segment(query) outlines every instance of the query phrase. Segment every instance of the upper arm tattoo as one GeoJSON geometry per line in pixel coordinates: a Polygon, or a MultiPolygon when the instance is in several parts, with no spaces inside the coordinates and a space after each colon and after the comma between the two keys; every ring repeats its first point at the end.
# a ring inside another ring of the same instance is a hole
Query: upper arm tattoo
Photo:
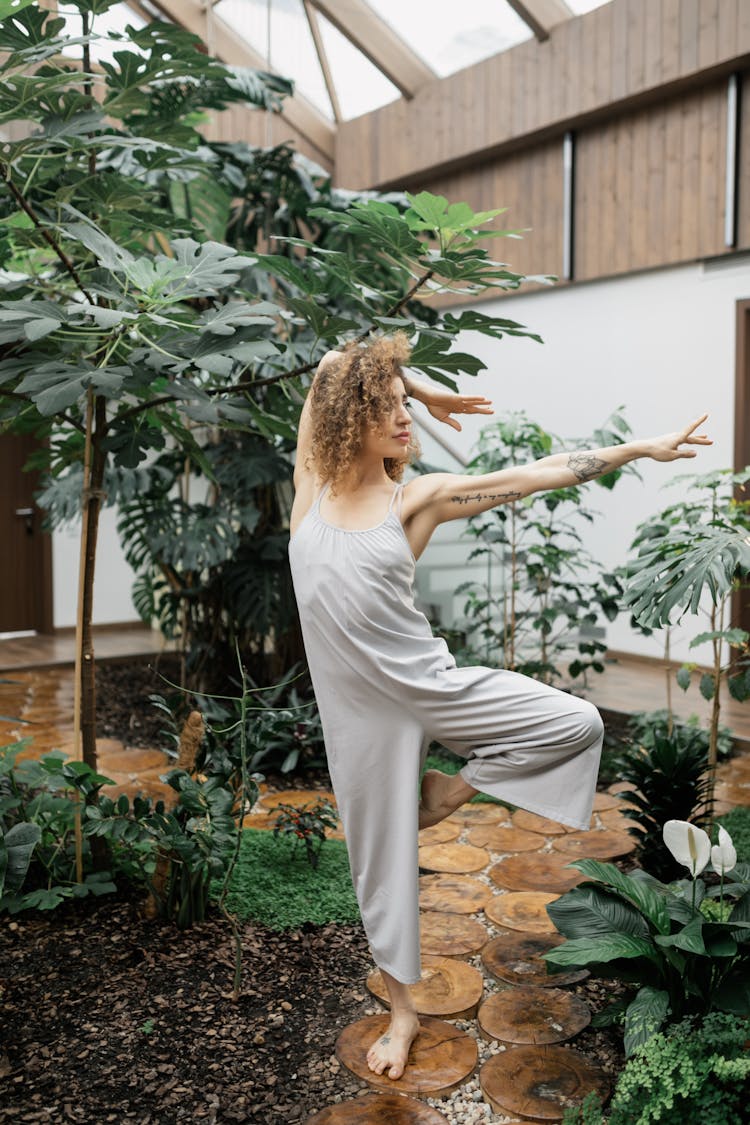
{"type": "Polygon", "coordinates": [[[568,459],[568,467],[581,482],[588,481],[602,474],[606,469],[608,465],[607,461],[597,457],[590,453],[584,452],[579,453],[571,453],[568,459]]]}
{"type": "Polygon", "coordinates": [[[483,500],[491,500],[496,502],[509,501],[513,501],[521,498],[521,491],[508,491],[508,492],[492,494],[493,493],[482,493],[478,492],[474,494],[465,496],[459,495],[450,496],[450,500],[458,504],[466,504],[483,500]]]}

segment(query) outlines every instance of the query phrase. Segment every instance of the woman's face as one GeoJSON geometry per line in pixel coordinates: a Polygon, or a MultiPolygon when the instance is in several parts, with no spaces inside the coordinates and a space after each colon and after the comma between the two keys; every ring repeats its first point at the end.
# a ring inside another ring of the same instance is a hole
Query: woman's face
{"type": "Polygon", "coordinates": [[[392,383],[393,404],[390,413],[377,430],[365,426],[363,438],[363,453],[367,456],[373,456],[400,461],[407,461],[407,450],[411,437],[412,419],[406,408],[408,400],[404,383],[400,376],[394,376],[392,383]]]}

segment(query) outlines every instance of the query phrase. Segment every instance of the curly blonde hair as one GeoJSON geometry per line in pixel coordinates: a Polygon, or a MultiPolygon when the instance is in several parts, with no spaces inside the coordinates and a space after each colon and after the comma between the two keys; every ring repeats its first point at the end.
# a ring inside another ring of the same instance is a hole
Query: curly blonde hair
{"type": "MultiPolygon", "coordinates": [[[[404,332],[397,332],[393,336],[376,338],[364,346],[358,344],[346,345],[339,358],[333,359],[320,368],[315,378],[311,392],[312,456],[314,467],[321,479],[328,482],[333,494],[361,453],[365,427],[380,429],[393,410],[392,380],[396,375],[403,379],[408,393],[409,383],[401,368],[409,360],[410,348],[404,332]]],[[[421,453],[419,444],[413,432],[402,459],[383,458],[385,471],[393,481],[400,481],[406,464],[421,453]]]]}

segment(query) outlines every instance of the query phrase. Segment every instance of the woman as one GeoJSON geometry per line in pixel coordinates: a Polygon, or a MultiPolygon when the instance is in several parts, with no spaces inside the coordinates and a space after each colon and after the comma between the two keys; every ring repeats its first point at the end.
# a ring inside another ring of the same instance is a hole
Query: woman
{"type": "Polygon", "coordinates": [[[420,1024],[407,986],[420,980],[417,829],[439,822],[479,791],[580,829],[589,826],[603,733],[600,715],[590,703],[513,672],[479,667],[457,667],[443,640],[433,636],[427,619],[414,606],[412,588],[415,563],[439,523],[470,516],[538,492],[582,483],[641,457],[664,461],[696,456],[682,445],[710,445],[709,438],[693,433],[706,416],[681,432],[607,448],[558,454],[478,477],[433,472],[401,484],[404,467],[417,452],[407,394],[423,402],[433,416],[460,430],[453,413],[492,413],[486,397],[457,395],[415,380],[402,371],[410,356],[406,337],[399,335],[329,353],[321,361],[300,418],[289,553],[309,667],[322,722],[331,777],[349,853],[352,876],[368,940],[387,987],[391,1006],[390,1028],[368,1050],[370,1070],[399,1079],[420,1024]],[[468,760],[455,777],[431,770],[418,782],[428,745],[433,738],[468,760]]]}

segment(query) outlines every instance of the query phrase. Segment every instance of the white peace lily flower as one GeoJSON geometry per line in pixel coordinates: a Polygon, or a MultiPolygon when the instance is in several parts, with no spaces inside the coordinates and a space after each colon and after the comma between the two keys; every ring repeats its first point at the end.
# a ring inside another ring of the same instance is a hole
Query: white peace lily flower
{"type": "Polygon", "coordinates": [[[711,845],[709,836],[704,830],[684,821],[670,820],[663,826],[663,838],[665,845],[678,862],[688,867],[693,878],[700,874],[707,865],[711,856],[711,845]]]}
{"type": "Polygon", "coordinates": [[[714,871],[722,875],[732,870],[737,862],[737,854],[730,835],[724,828],[720,826],[718,838],[719,842],[711,848],[711,863],[714,871]]]}

